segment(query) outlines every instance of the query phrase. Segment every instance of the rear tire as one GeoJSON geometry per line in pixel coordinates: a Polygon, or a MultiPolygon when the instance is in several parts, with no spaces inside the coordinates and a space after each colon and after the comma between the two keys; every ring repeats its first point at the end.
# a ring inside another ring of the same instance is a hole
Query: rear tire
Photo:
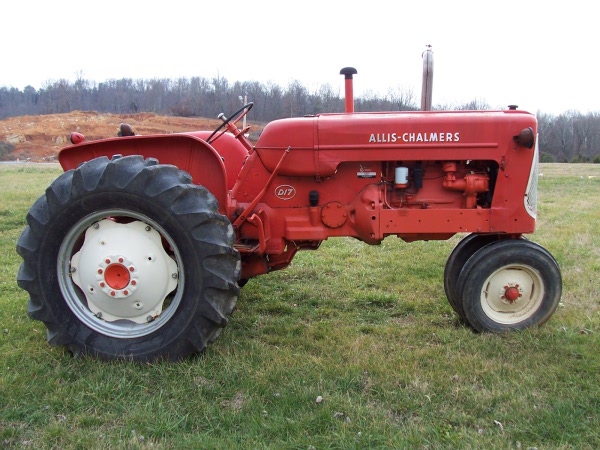
{"type": "Polygon", "coordinates": [[[74,355],[91,355],[106,359],[127,359],[146,361],[161,359],[177,360],[202,350],[217,337],[235,306],[239,289],[236,283],[241,269],[239,254],[233,249],[234,233],[229,220],[219,213],[216,200],[205,188],[192,184],[190,175],[173,166],[159,165],[155,159],[144,160],[140,155],[109,160],[105,157],[95,159],[61,175],[33,205],[27,217],[28,225],[18,241],[17,250],[23,259],[18,276],[18,285],[29,293],[28,313],[31,318],[42,321],[47,328],[47,337],[50,344],[67,346],[74,355]]]}
{"type": "Polygon", "coordinates": [[[555,311],[560,301],[562,289],[562,281],[559,266],[551,254],[537,244],[523,239],[516,240],[503,240],[492,243],[475,252],[465,265],[459,276],[457,289],[461,294],[463,311],[468,322],[477,331],[502,332],[512,330],[521,330],[545,323],[555,311]]]}

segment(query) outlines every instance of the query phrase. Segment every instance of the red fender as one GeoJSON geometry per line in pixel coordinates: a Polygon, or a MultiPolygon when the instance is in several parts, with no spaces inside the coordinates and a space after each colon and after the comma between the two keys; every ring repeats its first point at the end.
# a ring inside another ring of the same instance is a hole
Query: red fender
{"type": "Polygon", "coordinates": [[[59,152],[58,159],[64,171],[76,168],[83,162],[99,157],[105,156],[109,158],[118,154],[123,156],[136,155],[141,155],[145,158],[152,157],[157,159],[160,164],[171,164],[189,173],[192,177],[194,183],[204,186],[215,196],[219,203],[219,209],[222,214],[226,214],[228,203],[228,189],[234,182],[247,152],[232,136],[224,135],[218,141],[228,155],[223,157],[209,144],[193,133],[123,137],[83,142],[77,145],[66,147],[59,152]],[[232,167],[227,170],[224,163],[225,158],[232,167]]]}

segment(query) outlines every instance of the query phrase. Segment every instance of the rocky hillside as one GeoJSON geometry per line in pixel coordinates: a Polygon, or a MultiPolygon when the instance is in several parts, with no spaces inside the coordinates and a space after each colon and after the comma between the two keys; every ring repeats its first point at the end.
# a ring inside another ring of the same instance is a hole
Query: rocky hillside
{"type": "Polygon", "coordinates": [[[10,160],[53,161],[61,148],[70,144],[68,140],[69,134],[74,131],[81,133],[89,140],[116,136],[121,123],[125,122],[131,125],[136,134],[159,134],[203,130],[212,130],[222,122],[216,119],[189,118],[164,116],[149,113],[127,114],[123,115],[98,113],[91,111],[74,111],[66,114],[60,114],[16,117],[0,120],[0,142],[7,142],[15,146],[15,150],[3,158],[10,160]]]}

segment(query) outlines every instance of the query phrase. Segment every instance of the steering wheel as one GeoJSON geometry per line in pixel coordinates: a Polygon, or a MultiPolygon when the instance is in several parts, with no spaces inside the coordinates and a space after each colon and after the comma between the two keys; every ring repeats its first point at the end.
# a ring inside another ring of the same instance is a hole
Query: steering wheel
{"type": "Polygon", "coordinates": [[[206,142],[211,143],[215,141],[224,134],[227,130],[222,129],[231,123],[233,125],[237,124],[252,108],[255,104],[253,102],[249,102],[242,107],[234,113],[231,117],[227,118],[223,113],[219,114],[218,118],[224,121],[218,126],[208,138],[206,142]]]}

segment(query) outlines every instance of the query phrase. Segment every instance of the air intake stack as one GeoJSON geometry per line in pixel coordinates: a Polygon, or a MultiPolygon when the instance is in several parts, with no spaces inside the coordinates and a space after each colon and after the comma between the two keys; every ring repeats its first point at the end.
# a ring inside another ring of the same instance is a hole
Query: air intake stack
{"type": "Polygon", "coordinates": [[[354,112],[353,82],[353,75],[357,74],[357,70],[352,67],[346,67],[340,70],[340,74],[345,76],[345,112],[354,112]]]}

